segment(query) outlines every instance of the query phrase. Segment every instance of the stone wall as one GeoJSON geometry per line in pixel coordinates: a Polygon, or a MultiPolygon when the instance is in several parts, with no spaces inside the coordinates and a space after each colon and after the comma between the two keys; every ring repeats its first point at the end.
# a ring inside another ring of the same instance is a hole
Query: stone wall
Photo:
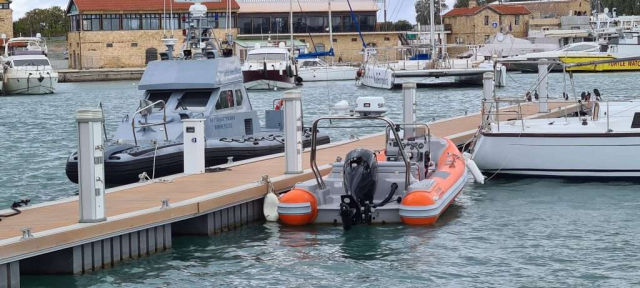
{"type": "MultiPolygon", "coordinates": [[[[161,40],[163,37],[163,30],[158,30],[122,31],[102,31],[68,32],[69,67],[73,69],[121,68],[129,68],[144,67],[149,60],[154,60],[159,59],[159,52],[165,51],[166,49],[161,40]]],[[[176,47],[175,56],[179,52],[181,43],[185,40],[181,30],[174,30],[174,37],[178,39],[178,43],[176,47]]],[[[225,30],[217,28],[214,32],[219,41],[224,39],[225,30]]],[[[235,30],[231,30],[235,36],[235,30]]]]}
{"type": "Polygon", "coordinates": [[[6,34],[8,39],[13,37],[13,19],[12,15],[13,11],[10,9],[0,9],[0,34],[6,34]]]}
{"type": "Polygon", "coordinates": [[[508,32],[519,38],[523,38],[527,36],[528,26],[530,15],[500,15],[490,9],[485,9],[477,14],[470,16],[466,16],[448,17],[444,18],[444,22],[451,25],[451,34],[448,35],[447,43],[456,44],[477,45],[485,43],[486,39],[494,35],[498,32],[506,33],[508,32]],[[488,25],[485,25],[485,16],[489,17],[488,25]],[[491,24],[495,22],[499,24],[495,29],[491,24]],[[516,17],[519,17],[519,24],[516,26],[516,17]],[[511,26],[511,32],[509,29],[511,26]]]}
{"type": "MultiPolygon", "coordinates": [[[[357,33],[341,33],[333,35],[334,42],[333,44],[336,62],[341,59],[343,62],[360,63],[363,59],[363,55],[359,52],[363,49],[360,37],[357,33]]],[[[364,33],[363,35],[365,42],[378,48],[379,59],[397,60],[398,54],[395,48],[400,45],[398,35],[402,32],[386,32],[384,33],[364,33]]],[[[313,51],[313,46],[312,41],[316,45],[323,44],[327,52],[330,48],[329,35],[322,34],[320,35],[313,35],[313,37],[305,36],[298,36],[295,38],[308,44],[311,51],[313,51]]]]}
{"type": "MultiPolygon", "coordinates": [[[[533,18],[547,18],[553,15],[553,18],[559,18],[563,16],[575,16],[578,12],[587,14],[581,16],[590,16],[592,11],[590,1],[588,0],[567,0],[565,1],[536,1],[528,2],[518,1],[517,5],[525,7],[531,11],[533,18]]],[[[504,5],[509,5],[509,2],[505,2],[504,5]]]]}

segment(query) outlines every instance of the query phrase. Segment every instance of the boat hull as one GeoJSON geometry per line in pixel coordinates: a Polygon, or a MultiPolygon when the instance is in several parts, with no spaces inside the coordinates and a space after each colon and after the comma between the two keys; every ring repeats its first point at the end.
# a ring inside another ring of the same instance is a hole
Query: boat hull
{"type": "Polygon", "coordinates": [[[354,67],[339,67],[335,68],[325,68],[303,69],[299,69],[299,76],[302,80],[302,82],[333,81],[352,80],[355,80],[358,68],[354,67]]]}
{"type": "Polygon", "coordinates": [[[287,76],[287,71],[273,70],[267,70],[266,73],[262,70],[253,70],[249,71],[243,71],[244,83],[246,89],[251,90],[269,90],[277,88],[280,89],[290,89],[295,87],[295,81],[294,76],[287,76]]]}
{"type": "Polygon", "coordinates": [[[516,134],[485,133],[479,137],[474,148],[473,159],[481,170],[485,173],[491,173],[519,175],[606,177],[636,177],[640,175],[640,133],[612,133],[563,135],[555,134],[516,134]]]}
{"type": "MultiPolygon", "coordinates": [[[[602,64],[585,66],[573,67],[567,68],[567,71],[582,72],[610,72],[633,71],[640,71],[640,60],[631,60],[629,61],[624,61],[613,63],[602,64]]],[[[616,59],[612,56],[595,56],[591,57],[585,56],[574,56],[572,57],[560,57],[561,61],[567,64],[581,63],[606,60],[616,59]]]]}
{"type": "Polygon", "coordinates": [[[20,73],[16,75],[8,74],[4,74],[2,87],[4,95],[31,95],[50,94],[55,93],[55,88],[58,82],[58,74],[54,72],[52,73],[32,72],[25,75],[22,75],[25,73],[20,73]]]}

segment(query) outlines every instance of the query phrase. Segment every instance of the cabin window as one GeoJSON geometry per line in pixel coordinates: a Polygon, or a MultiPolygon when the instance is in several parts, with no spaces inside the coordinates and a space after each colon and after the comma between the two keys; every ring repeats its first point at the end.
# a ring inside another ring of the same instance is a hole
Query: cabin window
{"type": "Polygon", "coordinates": [[[640,112],[638,112],[634,114],[634,117],[632,121],[631,128],[640,128],[640,112]]]}
{"type": "Polygon", "coordinates": [[[200,110],[200,111],[204,110],[211,96],[212,91],[194,91],[190,92],[186,92],[180,99],[177,104],[175,109],[185,108],[188,110],[200,110]]]}
{"type": "Polygon", "coordinates": [[[265,53],[263,54],[252,54],[248,55],[246,60],[249,61],[253,60],[254,61],[286,61],[287,59],[287,54],[285,53],[265,53]]]}
{"type": "Polygon", "coordinates": [[[234,107],[233,95],[232,90],[227,90],[221,92],[217,102],[215,106],[216,110],[219,110],[226,109],[234,107]]]}
{"type": "Polygon", "coordinates": [[[25,60],[14,60],[14,64],[16,67],[25,66],[49,66],[50,64],[48,60],[46,59],[27,59],[25,60]]]}
{"type": "Polygon", "coordinates": [[[238,107],[242,106],[243,100],[243,95],[241,90],[239,89],[235,91],[236,106],[238,107]]]}
{"type": "Polygon", "coordinates": [[[164,105],[163,103],[158,103],[154,105],[154,108],[157,108],[161,110],[163,109],[166,103],[168,103],[169,99],[172,94],[172,92],[152,92],[148,94],[147,100],[153,103],[154,103],[161,100],[164,101],[164,105]]]}

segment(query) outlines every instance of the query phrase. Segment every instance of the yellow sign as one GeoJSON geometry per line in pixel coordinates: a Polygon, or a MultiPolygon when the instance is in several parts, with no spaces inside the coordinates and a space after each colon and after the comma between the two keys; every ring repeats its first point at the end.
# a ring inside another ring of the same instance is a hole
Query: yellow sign
{"type": "MultiPolygon", "coordinates": [[[[640,71],[640,60],[631,60],[629,61],[623,61],[619,62],[602,64],[582,66],[576,67],[571,67],[567,68],[567,71],[597,72],[627,71],[640,71]]],[[[613,56],[572,56],[568,57],[559,57],[560,61],[566,64],[582,63],[606,60],[617,59],[613,56]]]]}

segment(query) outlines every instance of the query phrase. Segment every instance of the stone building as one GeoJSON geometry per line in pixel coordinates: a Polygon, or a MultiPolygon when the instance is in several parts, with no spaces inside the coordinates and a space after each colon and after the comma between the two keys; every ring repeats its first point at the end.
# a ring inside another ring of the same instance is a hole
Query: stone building
{"type": "Polygon", "coordinates": [[[590,0],[540,0],[536,1],[503,2],[503,5],[514,5],[526,7],[531,13],[531,19],[529,23],[529,29],[533,31],[555,30],[564,29],[563,26],[567,26],[567,24],[563,25],[562,20],[563,17],[573,17],[566,21],[580,22],[585,20],[575,20],[581,18],[574,18],[577,17],[584,17],[581,19],[589,19],[592,13],[590,0]]]}
{"type": "MultiPolygon", "coordinates": [[[[531,17],[531,12],[523,6],[515,5],[500,5],[493,4],[480,7],[472,5],[468,8],[455,8],[443,15],[444,24],[449,28],[451,32],[448,36],[447,42],[450,43],[464,45],[475,45],[484,44],[490,37],[498,32],[505,33],[510,33],[519,38],[527,36],[529,21],[531,17]]],[[[470,1],[470,3],[475,3],[475,1],[470,1]]]]}
{"type": "Polygon", "coordinates": [[[8,39],[13,37],[13,12],[10,6],[12,1],[10,0],[0,0],[0,34],[5,34],[8,39]]]}
{"type": "MultiPolygon", "coordinates": [[[[308,50],[320,52],[329,50],[331,46],[329,34],[329,24],[331,23],[333,35],[333,46],[335,53],[335,59],[341,59],[347,62],[361,62],[363,57],[361,53],[363,45],[350,11],[349,3],[345,0],[331,0],[331,21],[329,19],[329,7],[327,1],[307,0],[294,1],[293,8],[293,26],[294,38],[307,44],[308,50]]],[[[245,40],[270,39],[274,40],[287,41],[290,37],[289,13],[291,8],[288,0],[238,0],[240,7],[238,19],[238,39],[245,40]]],[[[377,25],[377,13],[379,8],[375,1],[352,1],[351,5],[365,42],[370,46],[381,48],[390,48],[398,46],[400,32],[379,32],[377,25]]]]}
{"type": "MultiPolygon", "coordinates": [[[[160,40],[166,36],[172,36],[178,39],[178,43],[182,43],[184,39],[183,33],[186,22],[189,18],[189,3],[173,3],[173,18],[169,11],[169,0],[165,8],[163,0],[70,0],[66,10],[70,24],[70,31],[68,35],[69,66],[76,69],[144,67],[149,61],[158,59],[158,53],[164,51],[165,47],[160,40]],[[167,12],[165,17],[163,12],[166,7],[167,12]]],[[[208,7],[207,17],[215,29],[215,35],[220,39],[224,38],[226,18],[226,1],[202,3],[208,7]]],[[[232,0],[231,5],[232,28],[234,28],[239,7],[236,1],[232,0]]],[[[230,30],[235,34],[235,29],[230,30]]]]}

